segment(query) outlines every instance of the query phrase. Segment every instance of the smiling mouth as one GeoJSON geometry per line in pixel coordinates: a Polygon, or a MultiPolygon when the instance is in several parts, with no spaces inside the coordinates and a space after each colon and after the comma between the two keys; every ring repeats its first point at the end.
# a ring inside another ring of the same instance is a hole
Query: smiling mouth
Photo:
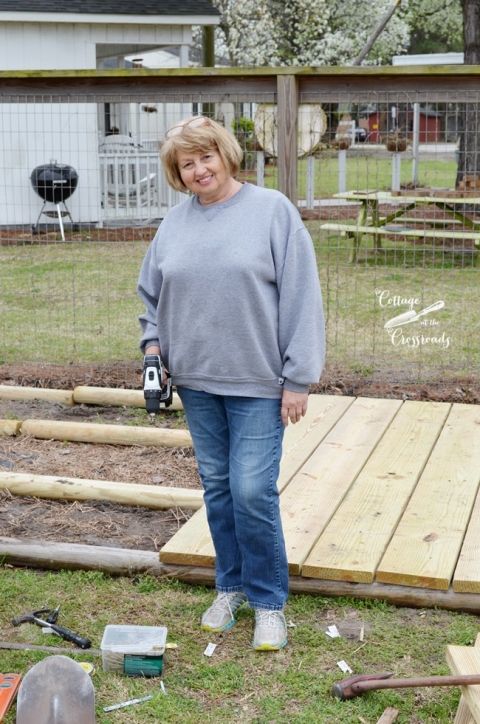
{"type": "Polygon", "coordinates": [[[197,179],[197,183],[198,183],[201,185],[203,185],[209,182],[213,177],[213,175],[209,175],[209,176],[201,178],[202,179],[197,179]]]}

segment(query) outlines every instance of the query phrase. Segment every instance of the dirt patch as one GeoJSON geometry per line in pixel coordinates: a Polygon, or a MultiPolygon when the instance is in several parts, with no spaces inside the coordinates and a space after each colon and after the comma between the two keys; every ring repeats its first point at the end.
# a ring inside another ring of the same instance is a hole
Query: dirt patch
{"type": "MultiPolygon", "coordinates": [[[[399,383],[394,371],[388,375],[383,372],[373,373],[367,377],[363,374],[349,373],[341,369],[326,369],[319,384],[312,386],[311,391],[315,393],[361,396],[472,403],[480,403],[480,386],[477,377],[457,377],[451,380],[442,379],[420,384],[413,382],[399,383]]],[[[76,385],[85,385],[134,389],[141,389],[141,365],[137,362],[121,362],[107,365],[61,365],[26,363],[28,364],[8,364],[0,365],[0,384],[8,384],[72,390],[76,385]]]]}
{"type": "MultiPolygon", "coordinates": [[[[53,501],[13,496],[6,492],[0,492],[0,529],[4,536],[26,539],[37,539],[148,550],[158,550],[190,516],[192,511],[178,508],[162,511],[95,501],[83,502],[53,501]]],[[[41,440],[22,436],[0,438],[0,471],[72,477],[173,487],[201,488],[192,448],[159,448],[135,446],[121,446],[41,440]]],[[[0,419],[25,419],[29,418],[102,422],[121,424],[151,424],[138,418],[139,411],[127,408],[108,408],[80,405],[71,408],[42,401],[0,401],[0,419]]],[[[178,427],[184,423],[175,413],[164,413],[156,417],[155,427],[178,427]]]]}
{"type": "MultiPolygon", "coordinates": [[[[75,502],[42,500],[35,498],[21,498],[0,491],[0,529],[4,536],[26,539],[38,539],[158,551],[193,512],[177,509],[154,511],[134,506],[124,506],[103,502],[75,502]]],[[[120,446],[39,440],[25,436],[0,438],[0,471],[63,476],[174,487],[201,488],[192,448],[159,448],[135,446],[120,446]]],[[[323,376],[320,384],[313,386],[312,392],[327,394],[473,403],[480,404],[480,388],[474,378],[418,385],[412,384],[399,384],[394,380],[368,378],[360,375],[331,370],[323,376]]],[[[141,389],[141,369],[135,362],[115,365],[0,365],[0,383],[72,390],[77,385],[83,384],[141,389]]],[[[42,401],[0,401],[0,419],[25,419],[29,418],[88,421],[101,423],[154,425],[158,427],[185,427],[182,413],[167,412],[160,414],[152,424],[144,412],[135,408],[80,405],[67,407],[42,401]]]]}

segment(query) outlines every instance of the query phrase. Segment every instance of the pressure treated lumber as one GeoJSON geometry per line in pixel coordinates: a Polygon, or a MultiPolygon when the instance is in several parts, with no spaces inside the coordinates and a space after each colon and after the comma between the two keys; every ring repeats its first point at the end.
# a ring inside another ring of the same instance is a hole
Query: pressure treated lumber
{"type": "MultiPolygon", "coordinates": [[[[480,647],[476,646],[458,646],[448,645],[447,650],[446,659],[452,674],[463,675],[478,674],[480,671],[480,647]]],[[[466,703],[474,722],[480,723],[480,685],[461,686],[462,698],[466,703]]]]}
{"type": "Polygon", "coordinates": [[[399,714],[399,710],[395,708],[391,707],[387,707],[384,711],[380,718],[377,720],[376,724],[393,724],[396,720],[399,714]]]}
{"type": "Polygon", "coordinates": [[[165,428],[127,426],[119,425],[42,420],[41,420],[30,419],[23,422],[20,433],[43,439],[67,440],[76,442],[99,443],[118,445],[137,445],[178,447],[191,446],[191,439],[189,431],[165,428]]]}
{"type": "Polygon", "coordinates": [[[4,385],[0,385],[0,399],[11,400],[42,400],[63,405],[70,406],[74,404],[72,391],[42,388],[4,385]]]}
{"type": "Polygon", "coordinates": [[[480,411],[477,405],[454,404],[426,466],[407,507],[377,570],[376,579],[380,582],[433,588],[441,590],[447,590],[452,578],[464,535],[472,510],[480,479],[480,411]]]}
{"type": "MultiPolygon", "coordinates": [[[[454,724],[475,724],[475,721],[470,711],[467,700],[465,698],[462,693],[456,714],[454,724]]],[[[476,635],[475,645],[476,647],[480,647],[480,633],[476,635]]]]}
{"type": "MultiPolygon", "coordinates": [[[[285,431],[278,486],[280,491],[286,487],[293,476],[341,416],[345,414],[355,398],[351,397],[322,395],[310,395],[306,416],[296,425],[288,425],[285,431]]],[[[160,559],[165,562],[187,565],[214,566],[215,554],[207,522],[206,512],[203,507],[189,519],[165,545],[160,552],[160,559]]]]}
{"type": "Polygon", "coordinates": [[[22,422],[18,420],[0,419],[0,436],[14,436],[19,433],[22,422]]]}
{"type": "MultiPolygon", "coordinates": [[[[452,585],[454,590],[460,592],[480,593],[480,491],[479,489],[468,525],[463,542],[459,558],[456,566],[452,585]]],[[[478,423],[480,426],[480,407],[478,423]]]]}
{"type": "MultiPolygon", "coordinates": [[[[145,401],[143,391],[139,390],[116,388],[108,388],[89,386],[76,386],[73,391],[73,397],[74,403],[107,406],[120,406],[145,408],[145,401]]],[[[174,392],[173,396],[172,405],[168,408],[161,407],[161,410],[178,410],[183,409],[182,404],[178,395],[174,392]]]]}
{"type": "Polygon", "coordinates": [[[302,576],[336,580],[344,580],[369,583],[374,580],[375,571],[396,526],[405,508],[450,410],[450,404],[433,402],[405,401],[355,481],[338,509],[315,545],[302,567],[302,576]]]}
{"type": "Polygon", "coordinates": [[[8,490],[12,494],[22,496],[32,496],[40,498],[71,500],[99,500],[154,509],[166,509],[177,507],[199,509],[203,504],[203,495],[202,490],[160,486],[74,478],[58,476],[37,475],[17,473],[0,472],[0,490],[8,490]]]}
{"type": "Polygon", "coordinates": [[[320,535],[402,404],[400,400],[367,398],[357,398],[292,480],[281,496],[280,506],[290,573],[298,575],[304,562],[320,535]]]}
{"type": "MultiPolygon", "coordinates": [[[[135,575],[141,573],[148,573],[161,577],[173,578],[197,585],[215,585],[215,573],[213,569],[203,567],[166,565],[161,563],[156,552],[44,541],[24,540],[0,536],[0,558],[12,565],[35,567],[47,569],[75,569],[98,570],[115,575],[135,575]]],[[[338,581],[326,581],[290,576],[289,587],[292,592],[334,597],[345,596],[370,600],[384,600],[396,605],[422,608],[433,607],[478,613],[479,609],[478,595],[456,593],[452,591],[441,591],[427,590],[403,586],[392,586],[375,583],[369,584],[360,584],[338,581]]]]}

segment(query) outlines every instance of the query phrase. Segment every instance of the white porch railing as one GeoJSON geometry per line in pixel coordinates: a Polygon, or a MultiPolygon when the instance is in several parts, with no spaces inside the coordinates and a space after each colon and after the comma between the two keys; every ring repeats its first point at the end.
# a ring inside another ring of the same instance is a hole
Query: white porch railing
{"type": "Polygon", "coordinates": [[[175,191],[167,184],[160,161],[158,152],[146,151],[134,147],[120,150],[99,151],[101,202],[103,221],[125,219],[145,220],[162,218],[170,208],[184,198],[183,194],[175,191]]]}

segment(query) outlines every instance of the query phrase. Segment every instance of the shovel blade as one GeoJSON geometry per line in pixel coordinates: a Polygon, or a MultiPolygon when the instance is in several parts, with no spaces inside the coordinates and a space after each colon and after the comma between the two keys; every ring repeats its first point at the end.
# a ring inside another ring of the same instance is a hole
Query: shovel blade
{"type": "Polygon", "coordinates": [[[16,724],[84,724],[95,724],[95,697],[94,688],[89,676],[79,664],[66,656],[57,655],[46,658],[31,668],[25,676],[18,691],[16,724]]]}

